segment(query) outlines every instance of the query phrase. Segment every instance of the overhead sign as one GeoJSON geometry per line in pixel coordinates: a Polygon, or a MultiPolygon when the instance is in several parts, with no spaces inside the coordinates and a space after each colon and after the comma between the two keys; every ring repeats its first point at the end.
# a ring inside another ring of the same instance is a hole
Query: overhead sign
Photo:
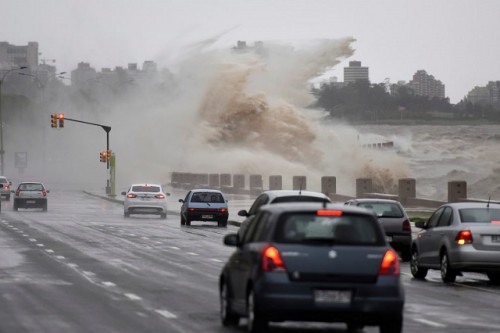
{"type": "Polygon", "coordinates": [[[27,168],[27,152],[15,152],[15,167],[21,169],[27,168]]]}

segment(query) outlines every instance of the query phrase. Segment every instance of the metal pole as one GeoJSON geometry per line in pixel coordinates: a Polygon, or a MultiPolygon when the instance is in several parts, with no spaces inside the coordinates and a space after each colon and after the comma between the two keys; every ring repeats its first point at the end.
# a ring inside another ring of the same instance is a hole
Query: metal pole
{"type": "MultiPolygon", "coordinates": [[[[1,175],[4,175],[4,158],[3,139],[3,130],[2,111],[2,97],[1,99],[2,93],[2,87],[3,79],[1,79],[0,82],[0,165],[1,163],[0,171],[1,175]]],[[[5,74],[4,78],[7,75],[5,74]]]]}

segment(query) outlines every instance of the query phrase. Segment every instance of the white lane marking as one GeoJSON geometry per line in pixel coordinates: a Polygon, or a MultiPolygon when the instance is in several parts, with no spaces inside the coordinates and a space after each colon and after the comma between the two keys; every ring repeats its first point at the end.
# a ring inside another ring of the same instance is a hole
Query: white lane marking
{"type": "Polygon", "coordinates": [[[71,268],[75,268],[79,266],[78,265],[73,263],[68,263],[68,266],[73,267],[71,268]]]}
{"type": "Polygon", "coordinates": [[[116,286],[116,284],[112,282],[108,281],[104,281],[106,282],[102,282],[102,284],[108,287],[112,287],[116,286]]]}
{"type": "Polygon", "coordinates": [[[178,317],[174,314],[166,310],[158,309],[156,309],[155,312],[156,312],[164,317],[168,319],[174,319],[178,317]]]}
{"type": "Polygon", "coordinates": [[[188,255],[196,256],[200,255],[199,254],[192,252],[187,252],[188,255]]]}
{"type": "Polygon", "coordinates": [[[29,237],[29,235],[24,233],[21,235],[24,237],[29,237]]]}
{"type": "Polygon", "coordinates": [[[124,295],[131,300],[142,300],[142,298],[134,294],[130,293],[125,293],[124,295]]]}
{"type": "Polygon", "coordinates": [[[54,250],[50,249],[46,249],[46,252],[50,253],[54,253],[54,250]]]}
{"type": "Polygon", "coordinates": [[[34,238],[33,238],[28,239],[32,242],[36,242],[38,241],[34,238]]]}
{"type": "Polygon", "coordinates": [[[40,247],[44,247],[46,245],[39,243],[37,244],[36,245],[40,247]]]}
{"type": "Polygon", "coordinates": [[[169,248],[176,250],[180,250],[180,248],[175,246],[169,246],[169,248]]]}
{"type": "Polygon", "coordinates": [[[222,260],[214,258],[209,259],[215,262],[219,262],[217,263],[224,262],[222,260]]]}
{"type": "Polygon", "coordinates": [[[65,259],[65,257],[61,255],[56,256],[57,259],[61,259],[61,260],[65,259]]]}
{"type": "Polygon", "coordinates": [[[137,236],[134,234],[129,234],[129,236],[133,237],[137,236]]]}
{"type": "Polygon", "coordinates": [[[140,238],[144,240],[148,240],[151,238],[143,236],[140,238]]]}
{"type": "Polygon", "coordinates": [[[422,318],[413,318],[413,320],[430,326],[437,327],[446,327],[446,325],[432,321],[422,318]]]}
{"type": "Polygon", "coordinates": [[[96,274],[90,271],[82,271],[83,274],[87,276],[95,276],[96,274]]]}
{"type": "Polygon", "coordinates": [[[20,230],[16,227],[9,227],[13,230],[20,230]]]}
{"type": "Polygon", "coordinates": [[[160,241],[154,241],[155,244],[164,244],[160,241]]]}

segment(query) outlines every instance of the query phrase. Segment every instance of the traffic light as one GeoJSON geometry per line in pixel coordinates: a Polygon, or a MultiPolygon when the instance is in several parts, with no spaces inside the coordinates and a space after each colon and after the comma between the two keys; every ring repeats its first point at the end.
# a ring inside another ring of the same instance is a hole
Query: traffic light
{"type": "Polygon", "coordinates": [[[59,123],[59,127],[62,128],[64,127],[64,114],[62,113],[58,114],[57,116],[59,123]]]}
{"type": "Polygon", "coordinates": [[[54,113],[52,113],[51,116],[51,126],[52,128],[56,128],[58,127],[57,120],[57,115],[54,113]]]}
{"type": "Polygon", "coordinates": [[[100,151],[100,162],[107,162],[107,153],[106,151],[102,151],[101,153],[100,151]]]}

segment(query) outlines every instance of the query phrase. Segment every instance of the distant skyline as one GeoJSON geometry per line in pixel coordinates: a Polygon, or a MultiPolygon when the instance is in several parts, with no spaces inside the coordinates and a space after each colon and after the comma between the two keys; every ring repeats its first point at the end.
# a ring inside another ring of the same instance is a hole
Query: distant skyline
{"type": "Polygon", "coordinates": [[[497,62],[500,57],[500,22],[500,0],[424,0],[420,1],[400,0],[313,0],[210,0],[146,0],[142,1],[120,0],[15,0],[0,0],[0,40],[17,45],[24,45],[31,41],[39,42],[40,59],[55,60],[58,71],[72,71],[79,62],[88,62],[97,70],[106,67],[125,66],[129,63],[141,64],[147,60],[153,60],[163,67],[174,69],[185,48],[194,43],[211,39],[215,48],[233,47],[241,39],[252,45],[255,41],[277,41],[294,45],[305,45],[309,40],[326,39],[339,39],[351,36],[357,40],[353,45],[355,52],[352,57],[345,59],[327,74],[343,81],[343,69],[351,60],[357,60],[370,69],[370,80],[374,83],[383,82],[387,77],[392,84],[400,80],[409,81],[417,70],[425,70],[446,85],[446,95],[452,103],[458,103],[474,86],[484,86],[490,81],[500,80],[500,67],[497,62]]]}

